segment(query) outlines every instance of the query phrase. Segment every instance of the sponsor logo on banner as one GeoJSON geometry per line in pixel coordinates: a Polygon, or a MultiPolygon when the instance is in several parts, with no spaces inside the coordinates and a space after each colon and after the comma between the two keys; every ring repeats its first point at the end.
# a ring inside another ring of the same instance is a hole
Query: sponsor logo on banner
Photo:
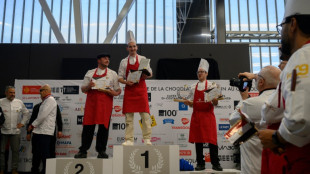
{"type": "Polygon", "coordinates": [[[210,153],[205,153],[204,157],[205,155],[205,162],[211,162],[210,155],[210,153]]]}
{"type": "Polygon", "coordinates": [[[235,147],[233,146],[226,146],[222,145],[217,147],[219,148],[217,149],[222,150],[235,150],[235,147]]]}
{"type": "Polygon", "coordinates": [[[71,119],[67,117],[63,118],[65,117],[62,118],[63,122],[63,127],[66,127],[67,128],[71,126],[71,119]]]}
{"type": "Polygon", "coordinates": [[[40,90],[41,86],[23,86],[23,89],[22,94],[26,95],[31,94],[40,94],[40,90]]]}
{"type": "Polygon", "coordinates": [[[109,146],[108,144],[108,149],[113,149],[113,145],[111,143],[109,146]]]}
{"type": "Polygon", "coordinates": [[[122,106],[114,106],[114,111],[116,112],[120,112],[122,110],[122,106]]]}
{"type": "Polygon", "coordinates": [[[163,122],[163,124],[170,123],[170,124],[174,124],[174,119],[164,119],[163,122]]]}
{"type": "Polygon", "coordinates": [[[191,150],[180,150],[180,151],[179,155],[182,156],[191,156],[192,155],[191,150]]]}
{"type": "Polygon", "coordinates": [[[21,145],[19,149],[20,154],[21,153],[25,153],[26,151],[26,146],[22,145],[21,145]]]}
{"type": "MultiPolygon", "coordinates": [[[[118,143],[121,143],[125,141],[125,137],[117,137],[117,139],[116,139],[118,143]]],[[[134,142],[137,142],[137,137],[134,137],[134,142]]]]}
{"type": "Polygon", "coordinates": [[[181,121],[183,125],[185,125],[189,123],[189,119],[187,118],[182,118],[181,121]]]}
{"type": "Polygon", "coordinates": [[[51,92],[54,93],[62,93],[63,91],[63,87],[51,87],[51,92]]]}
{"type": "Polygon", "coordinates": [[[32,163],[32,158],[28,158],[26,157],[20,160],[23,162],[26,163],[32,163]]]}
{"type": "Polygon", "coordinates": [[[224,122],[229,122],[229,118],[220,118],[219,121],[224,122]]]}
{"type": "Polygon", "coordinates": [[[233,107],[230,105],[218,105],[213,107],[217,108],[215,109],[230,109],[233,107]]]}
{"type": "Polygon", "coordinates": [[[173,126],[170,128],[175,129],[189,129],[191,127],[187,126],[173,126]]]}
{"type": "Polygon", "coordinates": [[[39,100],[40,98],[40,96],[27,96],[29,97],[24,96],[23,95],[22,100],[39,100]]]}
{"type": "Polygon", "coordinates": [[[58,148],[75,148],[72,146],[72,142],[70,141],[66,141],[58,140],[56,141],[57,147],[58,148]]]}
{"type": "Polygon", "coordinates": [[[187,158],[183,158],[190,163],[196,163],[196,159],[187,158]]]}
{"type": "Polygon", "coordinates": [[[234,159],[233,155],[218,155],[220,161],[234,161],[234,159]]]}
{"type": "Polygon", "coordinates": [[[151,93],[148,93],[148,101],[151,102],[151,93]]]}
{"type": "Polygon", "coordinates": [[[173,99],[177,98],[177,95],[169,95],[161,97],[161,100],[167,100],[173,102],[173,99]]]}
{"type": "Polygon", "coordinates": [[[203,148],[209,148],[209,143],[203,143],[203,148]]]}
{"type": "Polygon", "coordinates": [[[219,124],[219,130],[229,130],[230,128],[230,124],[219,124]]]}
{"type": "Polygon", "coordinates": [[[70,139],[72,135],[64,135],[60,138],[63,139],[70,139]]]}
{"type": "Polygon", "coordinates": [[[61,98],[61,102],[62,101],[66,103],[73,101],[72,100],[70,97],[66,96],[65,98],[61,98]]]}
{"type": "Polygon", "coordinates": [[[83,107],[85,106],[82,106],[78,108],[75,108],[75,111],[81,111],[79,112],[84,113],[85,108],[83,107]]]}
{"type": "Polygon", "coordinates": [[[126,126],[126,124],[124,123],[113,123],[112,128],[114,130],[125,130],[126,126]]]}
{"type": "Polygon", "coordinates": [[[79,94],[79,86],[63,86],[63,94],[79,94]]]}
{"type": "Polygon", "coordinates": [[[69,149],[68,154],[76,154],[80,151],[78,150],[76,150],[72,149],[74,150],[70,150],[69,149]]]}
{"type": "Polygon", "coordinates": [[[65,152],[56,152],[58,151],[55,152],[56,156],[67,156],[67,153],[65,152]]]}
{"type": "MultiPolygon", "coordinates": [[[[68,105],[64,104],[59,104],[58,102],[58,105],[60,109],[61,112],[67,110],[69,110],[70,109],[68,105]]],[[[63,115],[63,114],[62,113],[62,115],[63,115]]]]}
{"type": "MultiPolygon", "coordinates": [[[[156,142],[160,142],[161,140],[161,138],[159,137],[151,137],[151,140],[150,141],[154,143],[156,142]]],[[[142,139],[142,143],[144,143],[144,139],[142,139]]]]}
{"type": "Polygon", "coordinates": [[[33,109],[33,103],[24,103],[25,107],[28,109],[33,109]]]}
{"type": "Polygon", "coordinates": [[[187,111],[188,110],[188,106],[181,102],[179,102],[179,110],[182,111],[187,111]]]}
{"type": "Polygon", "coordinates": [[[179,143],[180,142],[187,142],[187,140],[188,134],[186,133],[178,133],[177,135],[179,143]]]}
{"type": "Polygon", "coordinates": [[[158,107],[163,107],[163,103],[161,102],[159,103],[154,104],[158,107]]]}
{"type": "Polygon", "coordinates": [[[121,113],[117,114],[113,114],[110,116],[115,117],[125,117],[125,115],[121,113]]]}
{"type": "Polygon", "coordinates": [[[77,125],[82,125],[83,123],[83,117],[85,116],[81,115],[78,115],[77,118],[77,125]]]}
{"type": "Polygon", "coordinates": [[[177,110],[159,110],[159,114],[157,115],[162,116],[176,116],[177,114],[177,110]]]}

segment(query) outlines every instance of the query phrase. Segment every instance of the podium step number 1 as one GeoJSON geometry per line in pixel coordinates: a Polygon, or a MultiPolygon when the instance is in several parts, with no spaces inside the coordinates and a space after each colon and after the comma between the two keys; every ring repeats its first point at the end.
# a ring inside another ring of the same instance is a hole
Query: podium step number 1
{"type": "Polygon", "coordinates": [[[113,146],[113,174],[118,174],[122,173],[131,174],[142,174],[142,173],[146,174],[150,173],[151,174],[160,174],[175,173],[173,174],[179,173],[179,148],[176,144],[171,146],[113,146]]]}

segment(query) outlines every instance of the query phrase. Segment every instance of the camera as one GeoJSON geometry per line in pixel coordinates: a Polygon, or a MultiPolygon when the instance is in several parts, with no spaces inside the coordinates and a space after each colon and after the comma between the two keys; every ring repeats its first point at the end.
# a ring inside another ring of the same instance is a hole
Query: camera
{"type": "Polygon", "coordinates": [[[239,90],[239,91],[243,92],[245,91],[247,87],[249,87],[249,91],[251,90],[252,84],[252,80],[250,80],[248,79],[244,76],[240,76],[239,79],[234,78],[230,79],[230,86],[234,86],[238,88],[239,90]],[[242,80],[245,78],[248,80],[244,81],[242,80]]]}

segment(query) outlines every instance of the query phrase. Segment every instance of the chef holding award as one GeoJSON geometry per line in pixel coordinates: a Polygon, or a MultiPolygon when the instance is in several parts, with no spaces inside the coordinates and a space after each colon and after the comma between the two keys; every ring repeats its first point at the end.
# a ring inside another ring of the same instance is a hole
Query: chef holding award
{"type": "Polygon", "coordinates": [[[185,100],[184,103],[185,104],[193,107],[193,111],[191,119],[189,138],[189,143],[195,143],[197,165],[194,170],[205,170],[205,162],[203,152],[203,143],[209,143],[211,162],[213,170],[221,171],[223,170],[219,162],[218,153],[217,138],[217,134],[216,121],[214,113],[214,105],[218,105],[218,98],[220,94],[214,96],[214,93],[218,87],[218,85],[207,80],[207,77],[209,68],[209,64],[206,59],[201,59],[198,70],[197,74],[199,82],[192,85],[190,95],[190,100],[185,100]],[[212,91],[212,95],[205,94],[207,90],[212,91]],[[210,101],[206,99],[206,96],[210,97],[213,96],[212,100],[210,101]]]}
{"type": "Polygon", "coordinates": [[[98,158],[108,158],[108,156],[105,152],[108,138],[109,126],[113,105],[113,96],[117,96],[121,93],[121,89],[119,85],[117,73],[109,68],[108,67],[110,60],[110,55],[105,53],[97,55],[97,59],[98,67],[87,72],[84,78],[82,88],[81,86],[82,92],[87,93],[83,123],[82,140],[82,144],[79,151],[75,156],[75,158],[87,158],[87,151],[90,147],[92,142],[95,128],[96,124],[100,125],[99,126],[97,136],[96,145],[96,149],[98,153],[98,158]]]}
{"type": "Polygon", "coordinates": [[[151,128],[150,115],[147,90],[145,79],[152,77],[152,70],[149,64],[150,61],[143,56],[137,54],[138,47],[134,38],[133,32],[129,30],[127,34],[127,50],[129,53],[129,55],[121,61],[118,72],[119,78],[119,82],[126,85],[125,86],[123,105],[123,113],[126,117],[126,122],[125,141],[122,145],[134,145],[133,139],[134,127],[133,128],[134,113],[139,112],[142,120],[142,132],[145,145],[152,145],[150,140],[151,136],[151,128]]]}

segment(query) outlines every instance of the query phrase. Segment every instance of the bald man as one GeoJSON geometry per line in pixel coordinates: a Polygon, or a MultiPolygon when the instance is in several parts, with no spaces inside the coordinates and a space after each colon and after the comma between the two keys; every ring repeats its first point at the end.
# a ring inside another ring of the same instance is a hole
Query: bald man
{"type": "MultiPolygon", "coordinates": [[[[259,96],[249,98],[248,87],[245,92],[240,92],[242,99],[237,106],[235,111],[231,114],[230,119],[230,124],[233,125],[241,118],[238,111],[239,109],[248,116],[248,118],[251,122],[255,123],[256,128],[260,129],[259,130],[267,128],[265,125],[260,125],[261,117],[261,110],[264,103],[268,98],[271,95],[276,91],[276,88],[280,80],[280,75],[281,71],[277,67],[271,66],[266,66],[258,73],[255,79],[255,84],[256,88],[259,92],[259,96]]],[[[241,169],[242,173],[260,174],[261,172],[262,153],[263,147],[258,137],[253,135],[249,140],[240,145],[241,157],[241,169]]]]}
{"type": "Polygon", "coordinates": [[[28,131],[30,131],[33,129],[32,145],[35,150],[35,151],[31,152],[33,153],[32,166],[31,172],[34,174],[39,173],[39,168],[41,161],[43,162],[43,166],[42,171],[41,173],[45,173],[46,161],[46,159],[50,157],[50,142],[54,134],[57,110],[57,104],[53,96],[51,96],[51,89],[49,85],[45,85],[40,88],[40,94],[42,101],[37,118],[33,121],[33,123],[29,126],[28,131]]]}

